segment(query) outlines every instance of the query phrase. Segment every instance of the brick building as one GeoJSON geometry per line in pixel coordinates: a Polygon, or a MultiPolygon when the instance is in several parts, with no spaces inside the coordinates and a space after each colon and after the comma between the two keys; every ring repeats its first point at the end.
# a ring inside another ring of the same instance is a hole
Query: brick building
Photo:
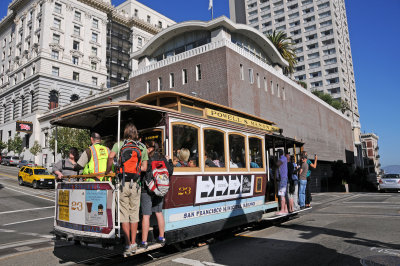
{"type": "Polygon", "coordinates": [[[381,168],[378,142],[379,138],[376,134],[372,133],[363,133],[365,134],[361,134],[362,152],[363,162],[364,168],[368,170],[370,180],[376,183],[381,176],[381,168]]]}
{"type": "Polygon", "coordinates": [[[240,110],[275,122],[282,129],[285,136],[301,140],[306,143],[305,148],[310,155],[318,153],[320,164],[315,173],[314,192],[320,189],[320,178],[330,176],[330,162],[337,160],[353,163],[353,149],[352,120],[321,100],[282,73],[282,68],[288,64],[280,55],[270,41],[258,31],[246,25],[236,24],[225,17],[220,17],[209,22],[191,21],[176,24],[157,34],[140,50],[132,54],[133,58],[139,60],[138,68],[133,70],[130,86],[130,98],[134,99],[150,92],[165,90],[178,91],[240,110]]]}

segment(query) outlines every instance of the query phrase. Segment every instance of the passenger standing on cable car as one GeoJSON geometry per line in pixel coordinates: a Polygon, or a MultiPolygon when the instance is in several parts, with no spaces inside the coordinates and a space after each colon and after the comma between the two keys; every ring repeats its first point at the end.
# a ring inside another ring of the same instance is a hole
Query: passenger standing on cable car
{"type": "MultiPolygon", "coordinates": [[[[125,247],[124,254],[128,255],[136,252],[137,246],[136,240],[139,218],[139,214],[141,190],[139,183],[140,181],[140,173],[138,173],[139,177],[126,175],[120,196],[119,209],[120,207],[120,219],[125,238],[125,247]]],[[[129,123],[125,126],[123,139],[119,144],[115,143],[108,157],[107,170],[107,174],[111,171],[114,159],[125,145],[129,145],[137,147],[141,150],[140,161],[135,162],[140,166],[140,171],[146,172],[147,168],[148,154],[145,145],[139,141],[138,132],[134,124],[129,123]]]]}
{"type": "Polygon", "coordinates": [[[74,167],[76,164],[79,157],[79,154],[77,148],[73,147],[69,150],[68,158],[58,161],[53,167],[53,172],[56,176],[57,179],[62,179],[63,176],[78,175],[79,175],[79,171],[74,171],[74,167]]]}
{"type": "MultiPolygon", "coordinates": [[[[159,197],[149,190],[145,184],[147,182],[142,182],[141,201],[141,208],[143,216],[142,221],[142,241],[139,247],[147,249],[148,245],[147,241],[150,224],[150,217],[152,213],[155,213],[159,229],[159,236],[155,241],[160,244],[165,244],[166,241],[164,236],[165,230],[165,221],[162,213],[163,203],[164,197],[159,197]]],[[[145,179],[150,182],[153,177],[153,173],[152,164],[157,164],[163,162],[170,177],[172,176],[174,167],[172,160],[167,156],[164,157],[163,155],[159,153],[159,147],[157,142],[153,141],[150,141],[146,143],[149,158],[148,163],[148,167],[145,179]]]]}
{"type": "Polygon", "coordinates": [[[277,163],[278,168],[279,166],[278,172],[280,179],[278,194],[281,200],[281,210],[276,214],[278,215],[287,214],[288,210],[286,202],[286,194],[287,190],[288,176],[287,159],[285,155],[283,154],[283,150],[279,149],[281,150],[278,150],[279,157],[279,161],[277,163]]]}
{"type": "MultiPolygon", "coordinates": [[[[311,205],[310,206],[312,199],[310,187],[311,183],[311,167],[315,169],[317,166],[317,156],[315,153],[314,158],[314,163],[312,163],[312,161],[308,159],[307,159],[307,163],[309,167],[307,173],[307,185],[306,190],[305,207],[309,208],[311,205]]],[[[308,157],[307,151],[303,151],[303,154],[307,157],[308,157]]]]}
{"type": "MultiPolygon", "coordinates": [[[[83,152],[74,168],[74,172],[75,171],[83,169],[83,175],[105,173],[107,168],[107,161],[110,151],[107,147],[100,144],[101,140],[100,134],[96,132],[91,132],[91,141],[92,145],[83,152]]],[[[97,180],[101,181],[105,181],[106,179],[103,175],[95,178],[87,178],[86,181],[95,181],[97,180]]]]}

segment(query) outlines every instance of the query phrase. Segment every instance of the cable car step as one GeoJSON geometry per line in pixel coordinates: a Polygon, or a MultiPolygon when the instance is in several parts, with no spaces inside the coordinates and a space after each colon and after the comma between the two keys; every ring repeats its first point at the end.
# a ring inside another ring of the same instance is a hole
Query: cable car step
{"type": "Polygon", "coordinates": [[[128,255],[129,254],[124,254],[124,258],[125,257],[131,256],[139,254],[153,250],[158,249],[164,246],[166,244],[154,243],[149,243],[148,247],[146,249],[142,248],[137,248],[136,252],[128,255]]]}
{"type": "Polygon", "coordinates": [[[272,212],[266,213],[262,215],[262,220],[275,220],[280,218],[293,216],[301,212],[311,210],[312,208],[313,207],[308,207],[310,208],[307,208],[296,211],[286,214],[281,214],[277,215],[276,212],[272,212]]]}

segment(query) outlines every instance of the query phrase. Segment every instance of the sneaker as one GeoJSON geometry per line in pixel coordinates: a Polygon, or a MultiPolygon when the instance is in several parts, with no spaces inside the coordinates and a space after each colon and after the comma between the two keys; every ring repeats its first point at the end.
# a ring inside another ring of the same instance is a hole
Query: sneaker
{"type": "Polygon", "coordinates": [[[126,257],[131,255],[132,253],[130,247],[130,245],[128,245],[124,247],[123,256],[126,257]]]}
{"type": "Polygon", "coordinates": [[[148,243],[146,241],[142,241],[139,245],[138,247],[140,248],[147,249],[148,247],[148,243]]]}
{"type": "Polygon", "coordinates": [[[129,249],[131,253],[132,254],[136,253],[136,252],[138,245],[135,243],[130,245],[130,249],[129,249]]]}
{"type": "Polygon", "coordinates": [[[301,210],[305,209],[305,206],[301,206],[300,209],[301,210]]]}
{"type": "Polygon", "coordinates": [[[158,237],[156,241],[156,242],[160,244],[165,245],[166,241],[167,240],[163,237],[158,237]]]}

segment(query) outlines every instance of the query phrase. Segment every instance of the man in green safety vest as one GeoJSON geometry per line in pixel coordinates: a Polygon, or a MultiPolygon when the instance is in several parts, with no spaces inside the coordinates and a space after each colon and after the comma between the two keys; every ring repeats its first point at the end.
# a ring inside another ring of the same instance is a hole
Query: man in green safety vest
{"type": "MultiPolygon", "coordinates": [[[[73,170],[78,170],[83,169],[83,175],[105,173],[107,166],[107,161],[110,153],[110,149],[100,144],[101,140],[100,134],[92,131],[91,136],[91,141],[92,145],[83,152],[73,170]]],[[[98,176],[97,179],[91,178],[86,179],[86,181],[97,181],[95,180],[103,181],[107,181],[104,176],[98,176]]]]}

